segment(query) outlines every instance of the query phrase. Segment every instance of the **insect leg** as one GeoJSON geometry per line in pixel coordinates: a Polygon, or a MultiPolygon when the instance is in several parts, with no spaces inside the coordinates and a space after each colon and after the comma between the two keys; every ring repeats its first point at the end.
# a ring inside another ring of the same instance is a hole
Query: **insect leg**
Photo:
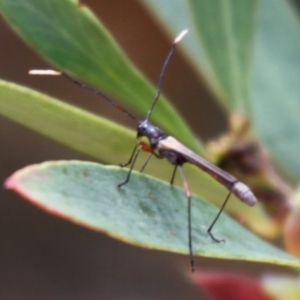
{"type": "Polygon", "coordinates": [[[133,158],[137,150],[137,148],[139,145],[140,144],[136,144],[128,161],[127,162],[122,164],[121,162],[120,166],[123,167],[125,167],[131,164],[133,158]]]}
{"type": "Polygon", "coordinates": [[[182,165],[179,165],[180,174],[182,178],[185,192],[188,202],[187,210],[188,214],[188,237],[189,247],[190,263],[192,272],[194,272],[195,268],[193,252],[192,243],[192,237],[191,218],[191,194],[186,178],[184,174],[182,165]]]}
{"type": "Polygon", "coordinates": [[[130,168],[127,174],[125,181],[117,185],[118,189],[119,188],[123,185],[129,182],[130,177],[134,166],[139,153],[142,147],[141,145],[137,144],[135,147],[133,152],[129,160],[129,162],[121,166],[126,166],[130,164],[130,168]]]}
{"type": "Polygon", "coordinates": [[[154,154],[154,152],[151,152],[150,154],[142,166],[140,170],[140,172],[143,172],[144,169],[150,160],[151,158],[154,154]]]}
{"type": "Polygon", "coordinates": [[[212,223],[209,227],[207,231],[210,236],[214,242],[225,242],[225,240],[223,239],[220,240],[215,238],[211,231],[212,231],[212,229],[218,219],[225,207],[232,193],[232,190],[230,190],[228,194],[225,199],[225,200],[220,209],[218,213],[212,223]]]}
{"type": "Polygon", "coordinates": [[[170,184],[173,185],[176,173],[178,165],[175,165],[171,179],[170,184]]]}

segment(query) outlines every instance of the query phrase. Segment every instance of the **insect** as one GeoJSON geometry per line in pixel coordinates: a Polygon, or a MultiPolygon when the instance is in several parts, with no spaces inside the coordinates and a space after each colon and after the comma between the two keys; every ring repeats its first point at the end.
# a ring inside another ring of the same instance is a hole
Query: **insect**
{"type": "Polygon", "coordinates": [[[160,96],[165,73],[170,60],[175,50],[176,45],[184,36],[189,31],[183,30],[174,41],[165,61],[161,71],[158,83],[157,91],[146,117],[144,121],[139,121],[129,112],[100,91],[79,82],[63,72],[59,72],[52,70],[32,70],[28,73],[35,75],[62,75],[81,87],[87,89],[103,98],[113,106],[129,116],[132,119],[137,121],[137,142],[127,163],[120,165],[123,167],[129,166],[129,170],[124,181],[117,186],[120,187],[128,183],[136,161],[141,150],[149,153],[148,157],[142,166],[141,170],[142,172],[152,156],[161,159],[166,158],[174,167],[170,183],[173,184],[176,173],[178,168],[181,176],[186,197],[188,201],[187,209],[188,217],[188,237],[190,261],[192,271],[194,271],[194,263],[192,239],[191,216],[191,194],[183,169],[184,163],[190,163],[195,165],[210,175],[229,190],[222,206],[207,231],[213,241],[218,242],[222,241],[214,237],[212,230],[230,197],[232,193],[243,202],[252,207],[257,202],[256,198],[248,186],[241,182],[236,178],[198,155],[185,146],[173,137],[168,135],[162,130],[151,123],[150,118],[156,103],[160,96]],[[145,136],[148,140],[148,144],[140,139],[145,136]]]}

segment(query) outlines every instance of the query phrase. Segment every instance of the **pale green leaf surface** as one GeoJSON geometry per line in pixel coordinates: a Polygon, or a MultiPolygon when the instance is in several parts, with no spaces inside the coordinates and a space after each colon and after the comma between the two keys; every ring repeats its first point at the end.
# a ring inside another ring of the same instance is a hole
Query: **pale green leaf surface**
{"type": "Polygon", "coordinates": [[[217,81],[224,95],[224,99],[230,111],[237,111],[249,114],[251,108],[249,96],[249,89],[250,75],[254,42],[254,31],[255,27],[257,2],[256,0],[247,0],[239,1],[233,0],[211,1],[188,0],[200,43],[203,47],[217,81]]]}
{"type": "Polygon", "coordinates": [[[198,70],[204,68],[206,72],[212,76],[210,68],[208,62],[205,58],[205,53],[204,55],[203,49],[196,38],[196,34],[191,16],[191,13],[186,4],[186,1],[178,0],[172,1],[172,5],[165,1],[155,0],[140,0],[141,3],[145,5],[152,15],[169,34],[169,36],[174,36],[178,32],[179,32],[183,29],[188,29],[189,31],[188,35],[184,39],[185,43],[180,46],[185,49],[189,55],[191,59],[192,64],[197,66],[198,70]],[[197,57],[197,61],[193,59],[197,57]]]}
{"type": "MultiPolygon", "coordinates": [[[[79,115],[72,117],[71,127],[69,123],[64,124],[61,121],[56,124],[57,127],[52,127],[52,122],[57,122],[56,119],[45,119],[45,115],[37,120],[40,120],[35,123],[33,114],[28,115],[28,113],[33,111],[40,112],[35,102],[35,110],[27,110],[21,105],[18,104],[9,106],[9,114],[4,112],[5,115],[25,125],[38,131],[73,148],[108,162],[118,163],[126,161],[128,153],[130,153],[132,145],[125,139],[129,136],[133,137],[133,132],[129,132],[125,130],[126,134],[123,131],[119,132],[115,132],[116,127],[110,123],[109,128],[102,131],[100,136],[100,126],[94,126],[98,121],[94,122],[90,122],[89,116],[86,120],[81,119],[80,121],[76,120],[79,115]],[[61,137],[55,137],[56,133],[66,129],[73,132],[65,132],[61,137]],[[22,121],[20,117],[17,115],[18,113],[25,114],[26,111],[28,116],[22,121]],[[48,126],[39,126],[46,120],[48,121],[48,126]],[[81,126],[80,130],[77,129],[79,123],[81,126]],[[78,140],[77,134],[82,135],[78,140]],[[51,131],[51,127],[57,129],[51,131]],[[48,128],[43,133],[44,128],[48,128]],[[77,124],[75,128],[73,124],[77,124]],[[86,122],[90,124],[84,124],[86,122]],[[18,107],[20,108],[18,112],[18,107]]],[[[38,30],[39,26],[27,28],[26,25],[30,24],[27,18],[24,22],[24,12],[31,8],[30,1],[22,2],[16,0],[8,1],[0,0],[0,8],[6,7],[6,13],[8,8],[9,15],[17,28],[27,35],[32,38],[34,43],[38,43],[36,47],[41,48],[45,47],[45,52],[50,51],[50,54],[56,59],[56,53],[60,57],[59,51],[62,51],[61,44],[62,46],[64,42],[69,48],[71,61],[75,64],[76,68],[80,67],[76,59],[81,59],[82,57],[77,57],[74,61],[72,58],[74,54],[70,49],[73,46],[72,43],[66,43],[58,33],[59,38],[55,37],[50,44],[47,39],[43,39],[43,34],[38,35],[39,38],[35,38],[36,31],[34,29],[38,30]],[[40,44],[39,37],[46,45],[40,44]],[[51,44],[56,42],[57,49],[51,44]],[[24,8],[21,15],[20,13],[20,8],[24,8]],[[15,17],[20,14],[20,19],[15,17]]],[[[197,192],[214,201],[220,203],[224,198],[226,191],[217,184],[212,179],[201,172],[195,170],[195,168],[188,168],[187,175],[190,184],[193,191],[197,192]]],[[[44,25],[47,30],[47,25],[49,21],[52,25],[63,25],[59,22],[64,22],[64,18],[60,16],[58,11],[61,4],[68,5],[71,3],[69,0],[56,5],[52,7],[55,1],[46,1],[40,2],[33,8],[44,8],[48,14],[50,12],[55,14],[55,18],[53,15],[44,25]],[[49,3],[45,7],[43,3],[49,3]],[[60,21],[57,23],[56,17],[60,21]]],[[[171,171],[169,165],[166,169],[167,162],[161,162],[153,159],[146,171],[151,174],[155,174],[162,178],[168,178],[171,171]]],[[[254,214],[262,216],[263,214],[259,208],[253,209],[247,208],[236,201],[230,201],[232,212],[243,212],[248,218],[243,218],[246,223],[251,223],[251,217],[254,214]]],[[[104,43],[111,51],[111,41],[115,45],[111,38],[107,38],[106,31],[102,32],[104,43]]],[[[82,22],[81,18],[84,11],[92,23],[96,22],[94,17],[85,9],[81,10],[80,14],[76,15],[82,22]]],[[[11,97],[11,91],[9,91],[5,88],[5,96],[2,103],[6,106],[11,102],[3,103],[11,97]]],[[[184,128],[177,121],[175,128],[178,135],[179,129],[184,128]]],[[[78,8],[73,4],[67,8],[75,10],[78,14],[78,8]]],[[[170,118],[164,116],[162,119],[167,121],[172,126],[173,126],[170,118]]],[[[115,53],[117,51],[117,56],[121,53],[118,48],[111,52],[115,53]]],[[[41,24],[47,19],[48,15],[43,15],[44,17],[41,24]]],[[[72,27],[74,23],[78,25],[75,21],[68,25],[72,27]]],[[[65,119],[70,112],[68,110],[68,114],[63,113],[65,119]]],[[[110,69],[110,64],[103,65],[110,69]]],[[[84,56],[84,57],[83,61],[90,59],[84,56]]],[[[73,32],[75,34],[78,28],[75,28],[73,32]]],[[[17,94],[12,97],[16,100],[17,94]]],[[[94,50],[95,54],[100,49],[94,50]]],[[[186,135],[179,134],[181,136],[186,137],[186,135]]],[[[256,218],[256,224],[260,224],[259,223],[256,218]]],[[[28,108],[32,109],[29,104],[28,108]]],[[[59,117],[60,113],[61,112],[57,112],[59,117]]],[[[71,42],[75,42],[74,38],[71,42]]],[[[96,68],[100,68],[98,64],[96,68]]],[[[158,108],[155,112],[159,112],[158,108]]],[[[44,12],[42,9],[40,13],[44,12]]],[[[20,99],[24,99],[21,96],[20,99]]],[[[102,26],[97,23],[97,25],[102,26]]],[[[74,114],[76,115],[78,111],[74,114]]]]}
{"type": "Polygon", "coordinates": [[[113,148],[113,155],[117,162],[121,162],[127,160],[129,154],[132,150],[135,140],[135,135],[134,131],[127,129],[122,126],[108,120],[87,112],[63,102],[59,101],[40,93],[18,85],[0,80],[0,114],[14,121],[38,132],[76,150],[105,161],[105,157],[111,157],[113,148]]]}
{"type": "Polygon", "coordinates": [[[203,73],[215,93],[228,110],[243,112],[247,114],[251,114],[251,108],[249,96],[249,87],[253,48],[254,33],[256,22],[256,10],[258,1],[248,0],[243,1],[227,0],[220,1],[190,0],[183,1],[179,0],[172,1],[172,6],[163,1],[155,0],[141,0],[141,2],[146,4],[155,14],[161,23],[165,25],[173,34],[181,27],[190,29],[190,33],[186,43],[183,46],[190,57],[194,67],[196,67],[199,73],[203,73]]]}
{"type": "Polygon", "coordinates": [[[285,171],[298,181],[300,180],[300,162],[299,158],[300,140],[300,86],[299,82],[300,74],[300,25],[299,18],[296,14],[295,9],[290,5],[288,1],[266,0],[262,0],[261,4],[256,42],[252,94],[253,92],[253,106],[255,118],[255,125],[258,132],[262,139],[268,146],[272,155],[285,171]]]}
{"type": "MultiPolygon", "coordinates": [[[[91,11],[84,6],[80,6],[76,0],[0,0],[0,11],[14,29],[37,51],[50,62],[59,68],[79,77],[92,84],[127,104],[144,115],[149,108],[151,102],[154,97],[156,90],[130,62],[113,38],[91,11]]],[[[152,120],[173,135],[179,138],[187,145],[196,151],[203,150],[200,143],[191,132],[186,124],[172,106],[162,96],[156,107],[152,120]]]]}
{"type": "Polygon", "coordinates": [[[146,6],[153,16],[168,33],[172,36],[184,28],[189,30],[188,34],[185,38],[185,43],[180,46],[184,49],[191,64],[202,78],[204,75],[208,83],[220,100],[224,102],[222,91],[221,91],[216,79],[210,63],[207,58],[204,50],[198,39],[197,30],[194,26],[191,13],[186,0],[173,0],[171,6],[167,1],[153,0],[140,0],[140,2],[146,6]]]}
{"type": "MultiPolygon", "coordinates": [[[[185,196],[182,190],[150,177],[133,173],[129,184],[119,189],[115,186],[125,179],[127,171],[116,167],[106,167],[93,163],[73,161],[59,161],[30,166],[17,172],[6,181],[6,187],[15,191],[36,205],[53,214],[95,230],[102,231],[109,235],[127,242],[144,247],[181,253],[188,253],[187,238],[187,204],[185,196]]],[[[226,243],[217,243],[212,242],[206,231],[211,221],[217,213],[218,209],[202,199],[193,202],[193,241],[195,254],[211,257],[273,263],[300,267],[300,261],[261,240],[224,214],[217,223],[214,232],[216,236],[226,239],[226,243]]]]}
{"type": "MultiPolygon", "coordinates": [[[[243,101],[241,105],[249,108],[248,114],[252,113],[254,126],[258,134],[267,145],[271,154],[282,168],[295,179],[299,181],[300,177],[299,143],[300,139],[300,103],[299,99],[300,91],[299,79],[300,75],[300,22],[294,6],[288,1],[269,0],[253,1],[209,1],[188,0],[194,9],[188,10],[188,1],[173,0],[171,8],[164,1],[154,0],[140,0],[152,10],[159,21],[173,34],[178,28],[191,26],[191,16],[193,12],[195,22],[199,23],[198,32],[192,28],[184,46],[195,67],[203,71],[217,94],[221,90],[217,86],[216,75],[210,67],[209,59],[219,51],[224,51],[225,45],[231,42],[224,39],[221,47],[217,47],[217,43],[221,42],[222,32],[216,33],[222,21],[222,14],[217,20],[217,14],[231,13],[232,29],[237,30],[236,37],[240,39],[241,50],[238,46],[234,52],[238,67],[236,75],[243,71],[244,75],[236,82],[247,96],[247,101],[241,100],[246,98],[234,98],[243,101]],[[195,42],[197,32],[203,41],[206,37],[204,33],[207,33],[207,44],[211,43],[216,46],[212,53],[207,58],[204,49],[199,49],[195,42]],[[235,7],[231,10],[211,9],[218,4],[220,6],[233,3],[235,7]],[[247,5],[251,6],[251,14],[247,15],[247,5]],[[252,82],[249,78],[251,69],[253,69],[252,82]],[[242,36],[247,31],[245,36],[246,40],[242,36]],[[251,95],[249,96],[249,83],[251,95]],[[247,28],[249,21],[251,26],[247,28]],[[246,21],[241,23],[241,19],[246,21]]],[[[225,51],[224,56],[218,56],[221,61],[218,65],[217,60],[212,62],[226,70],[226,64],[233,64],[223,75],[229,74],[227,80],[231,79],[235,71],[232,67],[236,64],[229,60],[231,53],[225,51]]],[[[219,95],[224,98],[223,92],[219,95]]]]}
{"type": "MultiPolygon", "coordinates": [[[[127,161],[135,144],[135,132],[108,120],[82,110],[27,88],[11,83],[0,81],[0,114],[5,116],[52,139],[76,150],[96,158],[101,161],[113,164],[123,163],[127,161]]],[[[192,191],[206,198],[219,205],[223,202],[228,191],[209,176],[194,166],[187,164],[184,168],[188,182],[192,191]]],[[[227,206],[228,211],[236,215],[241,215],[244,222],[253,228],[257,227],[266,229],[266,234],[274,229],[274,222],[266,216],[259,205],[253,208],[248,207],[233,197],[227,206]]],[[[153,158],[147,166],[145,172],[157,176],[162,179],[169,181],[172,173],[173,168],[166,159],[160,160],[153,158]]],[[[137,170],[145,160],[147,154],[141,153],[136,168],[137,170]]],[[[176,183],[182,186],[182,182],[177,178],[176,183]]]]}
{"type": "MultiPolygon", "coordinates": [[[[131,153],[136,142],[136,133],[132,130],[68,104],[22,86],[0,80],[0,114],[13,120],[50,138],[74,149],[103,161],[114,164],[123,163],[127,161],[131,153]]],[[[195,168],[188,168],[187,177],[192,187],[204,194],[208,195],[212,198],[219,194],[220,201],[224,196],[224,190],[212,179],[195,168]]],[[[165,160],[160,160],[153,158],[147,166],[145,172],[158,176],[169,181],[172,173],[172,166],[165,160]]],[[[137,164],[137,169],[140,165],[141,164],[137,164]]],[[[141,157],[140,161],[144,161],[141,157]]]]}
{"type": "MultiPolygon", "coordinates": [[[[0,114],[18,123],[23,125],[67,146],[105,162],[116,164],[127,162],[136,142],[136,132],[116,123],[73,106],[25,87],[0,80],[0,114]]],[[[198,186],[198,190],[204,190],[204,194],[208,193],[212,196],[219,192],[222,196],[223,191],[215,181],[203,173],[193,168],[187,174],[192,186],[198,186]],[[199,185],[203,180],[203,185],[199,185]]],[[[146,172],[160,177],[169,180],[172,172],[172,166],[165,160],[160,160],[153,158],[146,168],[146,172]]],[[[146,154],[142,153],[140,154],[144,159],[146,154]]]]}

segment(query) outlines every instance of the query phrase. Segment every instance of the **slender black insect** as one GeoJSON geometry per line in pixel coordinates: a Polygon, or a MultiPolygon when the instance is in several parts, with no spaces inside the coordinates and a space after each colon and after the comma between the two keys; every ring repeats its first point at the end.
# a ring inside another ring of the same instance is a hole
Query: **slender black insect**
{"type": "MultiPolygon", "coordinates": [[[[149,120],[155,105],[161,94],[162,85],[167,66],[174,52],[176,45],[183,37],[188,32],[184,29],[174,41],[170,51],[163,65],[159,78],[157,92],[153,100],[145,120],[138,121],[137,130],[137,136],[138,140],[127,163],[120,165],[123,167],[130,166],[126,178],[123,183],[118,184],[118,188],[129,182],[132,171],[138,156],[141,150],[151,153],[142,166],[141,171],[143,170],[153,155],[159,159],[166,158],[174,166],[174,170],[171,179],[170,183],[173,184],[177,169],[179,169],[188,203],[187,209],[188,211],[188,234],[190,261],[192,271],[194,271],[194,261],[192,244],[191,225],[191,194],[183,169],[183,163],[189,163],[194,164],[204,171],[209,174],[229,190],[224,202],[215,218],[207,231],[213,241],[220,242],[221,240],[216,239],[212,233],[212,229],[219,217],[229,199],[231,194],[235,195],[243,202],[251,206],[257,202],[256,198],[248,186],[241,182],[236,178],[193,152],[178,141],[173,137],[167,135],[159,128],[153,125],[149,120]],[[149,142],[148,144],[140,140],[145,136],[149,142]]],[[[66,73],[49,70],[32,70],[28,73],[36,75],[62,75],[81,87],[89,90],[95,94],[99,95],[107,101],[113,106],[120,110],[134,120],[137,120],[132,114],[111,99],[103,93],[89,86],[85,85],[70,77],[66,73]]]]}

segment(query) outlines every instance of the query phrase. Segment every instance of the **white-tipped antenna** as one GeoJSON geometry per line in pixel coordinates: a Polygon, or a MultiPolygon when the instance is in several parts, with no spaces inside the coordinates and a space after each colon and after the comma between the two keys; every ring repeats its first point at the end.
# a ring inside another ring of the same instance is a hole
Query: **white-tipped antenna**
{"type": "Polygon", "coordinates": [[[186,29],[184,30],[175,38],[174,43],[175,44],[181,41],[184,36],[188,33],[188,30],[186,29]]]}
{"type": "Polygon", "coordinates": [[[80,87],[90,91],[91,92],[103,98],[115,108],[129,116],[131,119],[136,120],[135,116],[133,115],[123,107],[116,102],[111,99],[107,95],[102,92],[91,87],[78,81],[71,77],[67,74],[63,72],[53,70],[49,69],[45,70],[39,70],[33,69],[28,72],[28,74],[33,75],[59,76],[63,76],[80,87]]]}
{"type": "Polygon", "coordinates": [[[62,75],[62,72],[60,72],[53,70],[50,69],[46,70],[39,70],[33,69],[28,72],[28,74],[33,75],[44,75],[57,76],[62,75]]]}
{"type": "Polygon", "coordinates": [[[173,43],[170,51],[163,65],[163,67],[160,74],[157,90],[156,94],[152,102],[152,104],[147,114],[146,120],[148,121],[155,105],[160,96],[161,92],[162,85],[167,66],[174,52],[176,45],[188,32],[188,30],[183,30],[175,39],[173,43]]]}

